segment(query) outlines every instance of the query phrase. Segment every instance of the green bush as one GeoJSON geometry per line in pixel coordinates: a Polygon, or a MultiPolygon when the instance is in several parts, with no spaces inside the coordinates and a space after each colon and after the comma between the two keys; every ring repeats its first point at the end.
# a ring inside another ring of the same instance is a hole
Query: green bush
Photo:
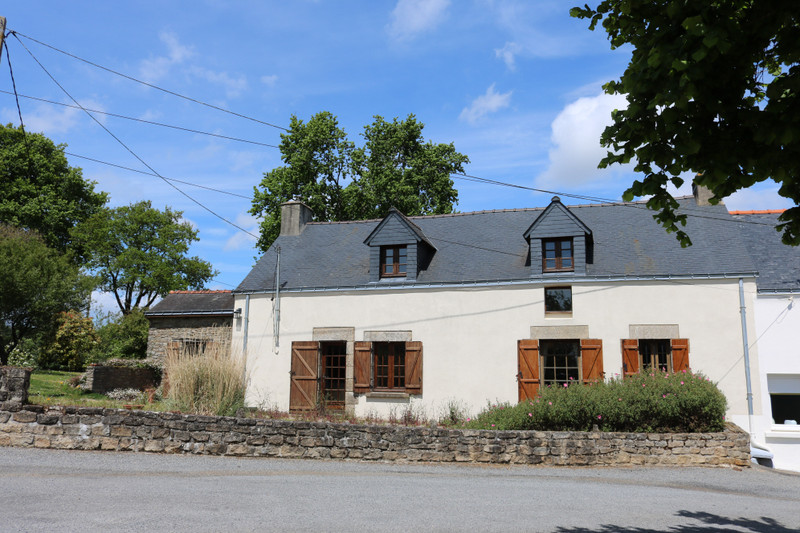
{"type": "Polygon", "coordinates": [[[100,320],[101,324],[97,331],[100,340],[98,347],[93,356],[93,361],[98,362],[108,359],[142,359],[146,357],[149,323],[141,310],[136,308],[126,315],[115,315],[111,314],[100,320]]]}
{"type": "Polygon", "coordinates": [[[59,314],[58,325],[53,341],[41,354],[37,365],[42,369],[77,371],[83,370],[86,364],[87,358],[96,348],[99,341],[97,334],[94,329],[91,318],[85,317],[76,311],[70,311],[59,314]]]}
{"type": "Polygon", "coordinates": [[[596,426],[603,431],[644,432],[696,432],[721,431],[724,427],[724,416],[727,404],[725,397],[709,379],[698,373],[684,372],[674,374],[652,372],[590,385],[575,384],[565,387],[547,386],[542,388],[538,397],[515,405],[504,403],[489,405],[474,419],[468,420],[464,427],[476,429],[517,430],[587,431],[596,426]]]}

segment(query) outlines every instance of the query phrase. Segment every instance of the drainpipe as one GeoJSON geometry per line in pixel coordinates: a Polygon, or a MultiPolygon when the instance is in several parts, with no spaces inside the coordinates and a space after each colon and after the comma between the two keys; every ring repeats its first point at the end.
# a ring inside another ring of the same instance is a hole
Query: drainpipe
{"type": "Polygon", "coordinates": [[[280,315],[280,251],[281,253],[280,246],[276,248],[277,255],[275,279],[276,279],[275,298],[273,315],[274,315],[273,335],[274,343],[274,353],[277,355],[279,351],[279,337],[280,315]]]}
{"type": "Polygon", "coordinates": [[[743,284],[743,278],[739,278],[739,294],[743,344],[745,370],[748,412],[748,422],[750,438],[751,456],[757,459],[766,460],[771,467],[771,461],[773,457],[772,451],[764,445],[756,441],[753,429],[753,398],[751,380],[749,353],[749,348],[746,323],[746,313],[743,284]]]}

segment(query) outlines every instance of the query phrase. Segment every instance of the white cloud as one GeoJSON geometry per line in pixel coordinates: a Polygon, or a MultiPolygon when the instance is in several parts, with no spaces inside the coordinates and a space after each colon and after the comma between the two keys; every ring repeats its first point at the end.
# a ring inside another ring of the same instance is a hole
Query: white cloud
{"type": "Polygon", "coordinates": [[[239,96],[248,86],[247,81],[245,76],[241,75],[233,77],[226,72],[216,72],[211,70],[196,67],[191,70],[196,76],[209,82],[221,85],[225,89],[227,98],[234,98],[239,96]]]}
{"type": "Polygon", "coordinates": [[[120,312],[119,306],[113,293],[111,292],[93,291],[91,295],[91,315],[96,318],[104,317],[110,313],[114,313],[116,314],[120,312]]]}
{"type": "Polygon", "coordinates": [[[757,184],[750,188],[740,190],[723,200],[729,210],[765,210],[784,209],[794,207],[792,201],[787,198],[781,197],[778,193],[779,186],[770,181],[763,184],[757,184]]]}
{"type": "Polygon", "coordinates": [[[551,137],[552,147],[549,151],[549,168],[539,176],[537,183],[541,186],[547,186],[551,188],[585,185],[608,177],[610,173],[631,170],[617,165],[612,169],[597,169],[598,162],[607,154],[607,149],[601,146],[599,139],[604,128],[611,124],[611,110],[625,108],[627,104],[624,96],[601,94],[594,97],[585,97],[568,104],[554,120],[551,126],[552,132],[551,137]]]}
{"type": "Polygon", "coordinates": [[[143,60],[140,66],[140,77],[145,81],[152,83],[164,78],[168,73],[170,68],[183,62],[194,55],[192,47],[181,45],[174,34],[167,32],[162,32],[159,36],[161,41],[167,46],[167,55],[143,60]]]}
{"type": "Polygon", "coordinates": [[[512,91],[500,94],[495,91],[495,84],[492,84],[487,90],[485,94],[478,97],[467,107],[462,110],[459,117],[462,120],[473,124],[488,114],[509,106],[512,93],[512,91]]]}
{"type": "Polygon", "coordinates": [[[392,21],[388,29],[391,36],[398,40],[405,40],[410,39],[421,33],[435,28],[444,18],[446,10],[451,0],[399,0],[392,14],[392,21]]]}
{"type": "MultiPolygon", "coordinates": [[[[256,238],[240,230],[236,230],[234,234],[227,240],[223,248],[224,251],[231,251],[252,248],[256,241],[256,238]]],[[[235,223],[246,230],[255,235],[259,235],[258,225],[260,220],[247,213],[239,213],[235,219],[235,223]]]]}
{"type": "Polygon", "coordinates": [[[515,56],[522,50],[522,47],[518,44],[514,42],[507,42],[503,48],[495,49],[496,57],[501,58],[505,63],[508,69],[512,71],[516,70],[515,56]]]}
{"type": "MultiPolygon", "coordinates": [[[[38,105],[33,112],[24,112],[25,131],[36,133],[42,132],[46,135],[53,135],[67,132],[77,127],[81,120],[91,120],[84,111],[78,108],[47,105],[38,105]]],[[[83,100],[79,102],[84,108],[99,111],[105,111],[104,105],[94,100],[83,100]]],[[[3,109],[2,118],[4,123],[11,122],[16,124],[18,120],[17,110],[3,109]]],[[[106,116],[95,112],[93,116],[101,123],[105,123],[106,116]]]]}
{"type": "Polygon", "coordinates": [[[278,75],[265,75],[261,76],[260,81],[264,84],[270,87],[274,87],[278,79],[278,75]]]}

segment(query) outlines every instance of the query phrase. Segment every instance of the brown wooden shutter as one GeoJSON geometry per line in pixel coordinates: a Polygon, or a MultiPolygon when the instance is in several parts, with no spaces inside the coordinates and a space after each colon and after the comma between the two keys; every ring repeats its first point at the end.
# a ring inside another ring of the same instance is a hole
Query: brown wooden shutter
{"type": "Polygon", "coordinates": [[[684,370],[689,371],[689,358],[688,354],[689,350],[689,343],[688,339],[671,339],[671,347],[673,366],[673,372],[680,372],[684,370]]]}
{"type": "Polygon", "coordinates": [[[365,393],[371,390],[370,384],[372,343],[368,341],[356,341],[354,344],[354,385],[353,392],[358,393],[365,393]]]}
{"type": "Polygon", "coordinates": [[[290,411],[310,410],[316,408],[319,383],[318,379],[319,373],[319,342],[315,341],[292,341],[291,358],[290,401],[289,405],[290,411]]]}
{"type": "Polygon", "coordinates": [[[173,340],[167,342],[166,347],[166,352],[165,354],[167,358],[172,357],[178,357],[182,355],[183,342],[179,340],[173,340]]]}
{"type": "Polygon", "coordinates": [[[537,396],[540,382],[539,367],[539,351],[538,340],[526,339],[518,340],[518,373],[517,378],[518,382],[519,400],[521,402],[527,399],[532,399],[537,396]]]}
{"type": "Polygon", "coordinates": [[[407,394],[422,394],[422,342],[418,341],[410,341],[405,343],[405,386],[407,394]]]}
{"type": "Polygon", "coordinates": [[[630,376],[639,373],[639,362],[638,339],[622,339],[621,343],[622,349],[623,371],[623,376],[630,376]]]}
{"type": "Polygon", "coordinates": [[[604,377],[603,366],[602,339],[580,339],[583,382],[588,383],[602,381],[604,377]]]}

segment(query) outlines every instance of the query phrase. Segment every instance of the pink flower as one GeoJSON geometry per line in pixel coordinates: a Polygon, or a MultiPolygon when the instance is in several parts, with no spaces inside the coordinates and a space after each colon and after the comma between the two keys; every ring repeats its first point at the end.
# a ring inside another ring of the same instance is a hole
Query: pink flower
{"type": "Polygon", "coordinates": [[[662,398],[666,398],[666,394],[662,394],[662,398]]]}
{"type": "Polygon", "coordinates": [[[565,383],[562,385],[566,388],[568,385],[569,384],[565,383]]]}
{"type": "Polygon", "coordinates": [[[530,417],[532,417],[532,413],[529,412],[528,415],[530,417]]]}
{"type": "Polygon", "coordinates": [[[681,381],[680,384],[683,385],[684,385],[684,381],[681,381]]]}
{"type": "Polygon", "coordinates": [[[491,424],[491,427],[495,427],[495,424],[491,424]]]}
{"type": "Polygon", "coordinates": [[[642,387],[645,387],[647,385],[643,384],[642,383],[642,387]]]}
{"type": "Polygon", "coordinates": [[[469,422],[471,421],[471,418],[467,418],[466,421],[469,422]]]}
{"type": "Polygon", "coordinates": [[[622,401],[622,398],[618,398],[618,401],[622,401]]]}
{"type": "Polygon", "coordinates": [[[552,401],[548,401],[548,405],[552,405],[552,401]]]}
{"type": "Polygon", "coordinates": [[[597,415],[598,420],[602,418],[602,416],[601,415],[597,415]]]}

